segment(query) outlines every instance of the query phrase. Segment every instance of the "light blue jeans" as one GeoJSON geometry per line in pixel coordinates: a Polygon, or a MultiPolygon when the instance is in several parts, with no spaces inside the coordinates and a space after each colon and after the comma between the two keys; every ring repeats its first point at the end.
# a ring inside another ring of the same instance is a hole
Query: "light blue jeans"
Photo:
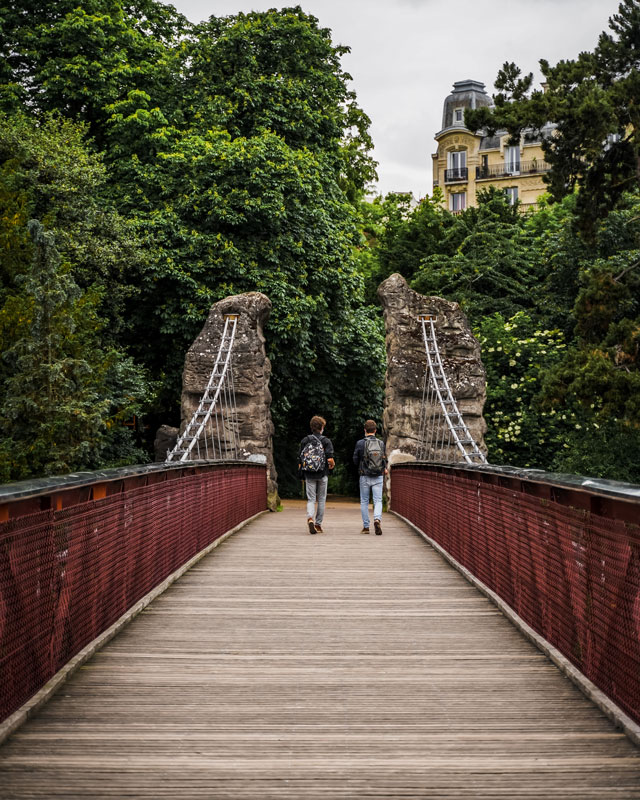
{"type": "Polygon", "coordinates": [[[369,502],[370,492],[372,493],[374,509],[373,510],[374,520],[381,520],[382,512],[382,499],[384,478],[382,475],[378,476],[373,476],[361,475],[359,479],[361,514],[364,528],[369,528],[369,502]]]}
{"type": "Polygon", "coordinates": [[[322,524],[324,514],[328,483],[328,475],[320,478],[305,478],[307,501],[307,518],[311,518],[316,524],[322,524]],[[315,507],[317,501],[317,513],[315,507]]]}

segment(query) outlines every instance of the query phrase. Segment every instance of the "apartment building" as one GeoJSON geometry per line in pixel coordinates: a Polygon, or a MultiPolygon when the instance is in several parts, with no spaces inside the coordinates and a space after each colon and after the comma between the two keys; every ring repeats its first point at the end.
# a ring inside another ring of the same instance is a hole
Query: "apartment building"
{"type": "Polygon", "coordinates": [[[492,105],[492,100],[485,90],[485,84],[471,79],[454,83],[453,92],[444,100],[442,128],[435,136],[438,147],[433,157],[433,186],[441,188],[447,208],[455,213],[477,204],[476,192],[491,185],[502,188],[512,204],[519,200],[522,210],[531,207],[546,189],[542,177],[550,168],[543,158],[542,139],[550,136],[555,126],[549,123],[537,136],[525,131],[517,145],[508,144],[509,136],[506,131],[498,131],[491,137],[469,131],[464,124],[465,109],[492,105]]]}

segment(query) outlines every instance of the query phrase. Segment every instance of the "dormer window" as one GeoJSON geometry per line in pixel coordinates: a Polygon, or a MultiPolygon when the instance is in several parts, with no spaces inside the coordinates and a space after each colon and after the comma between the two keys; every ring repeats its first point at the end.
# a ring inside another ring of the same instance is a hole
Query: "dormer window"
{"type": "Polygon", "coordinates": [[[464,109],[462,108],[458,108],[454,109],[454,122],[457,123],[463,122],[464,118],[464,109]]]}

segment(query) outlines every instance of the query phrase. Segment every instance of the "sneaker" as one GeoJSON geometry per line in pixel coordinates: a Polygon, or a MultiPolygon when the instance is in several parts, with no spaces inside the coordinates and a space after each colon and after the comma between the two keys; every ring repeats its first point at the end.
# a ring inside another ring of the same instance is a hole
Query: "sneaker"
{"type": "Polygon", "coordinates": [[[320,523],[315,523],[315,531],[318,533],[323,533],[323,529],[320,523]]]}
{"type": "Polygon", "coordinates": [[[363,527],[361,531],[362,534],[369,534],[370,532],[370,531],[369,527],[363,527]]]}
{"type": "Polygon", "coordinates": [[[375,534],[377,535],[381,535],[382,533],[381,523],[380,520],[376,519],[375,521],[374,519],[374,524],[375,534]]]}
{"type": "Polygon", "coordinates": [[[313,519],[309,518],[307,521],[309,532],[311,534],[315,534],[316,532],[316,527],[314,523],[313,519]]]}

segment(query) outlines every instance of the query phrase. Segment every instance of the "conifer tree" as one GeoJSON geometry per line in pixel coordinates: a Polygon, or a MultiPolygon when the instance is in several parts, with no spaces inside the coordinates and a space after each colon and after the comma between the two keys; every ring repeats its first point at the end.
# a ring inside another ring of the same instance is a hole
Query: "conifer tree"
{"type": "Polygon", "coordinates": [[[545,83],[544,90],[531,91],[532,75],[522,76],[521,70],[513,63],[505,63],[496,80],[495,107],[466,111],[465,123],[471,130],[486,129],[490,134],[499,129],[508,129],[514,144],[528,127],[538,131],[549,121],[557,125],[554,135],[544,141],[545,158],[553,166],[548,181],[552,195],[559,199],[579,188],[578,211],[582,233],[592,239],[597,220],[602,219],[621,199],[624,193],[640,186],[640,8],[640,0],[622,0],[618,12],[609,19],[610,32],[603,32],[593,52],[583,52],[574,60],[562,60],[552,67],[546,59],[539,62],[545,83]]]}
{"type": "Polygon", "coordinates": [[[137,370],[115,350],[103,351],[99,345],[98,338],[101,326],[96,310],[99,299],[94,291],[82,292],[73,279],[68,265],[62,262],[52,233],[45,230],[39,221],[31,220],[27,226],[33,241],[33,257],[31,270],[15,279],[22,292],[14,298],[14,310],[23,323],[21,334],[3,356],[5,374],[0,397],[0,453],[4,456],[1,479],[7,480],[35,475],[61,473],[93,465],[105,443],[108,424],[118,406],[120,413],[129,413],[135,405],[135,395],[142,391],[137,370]]]}

